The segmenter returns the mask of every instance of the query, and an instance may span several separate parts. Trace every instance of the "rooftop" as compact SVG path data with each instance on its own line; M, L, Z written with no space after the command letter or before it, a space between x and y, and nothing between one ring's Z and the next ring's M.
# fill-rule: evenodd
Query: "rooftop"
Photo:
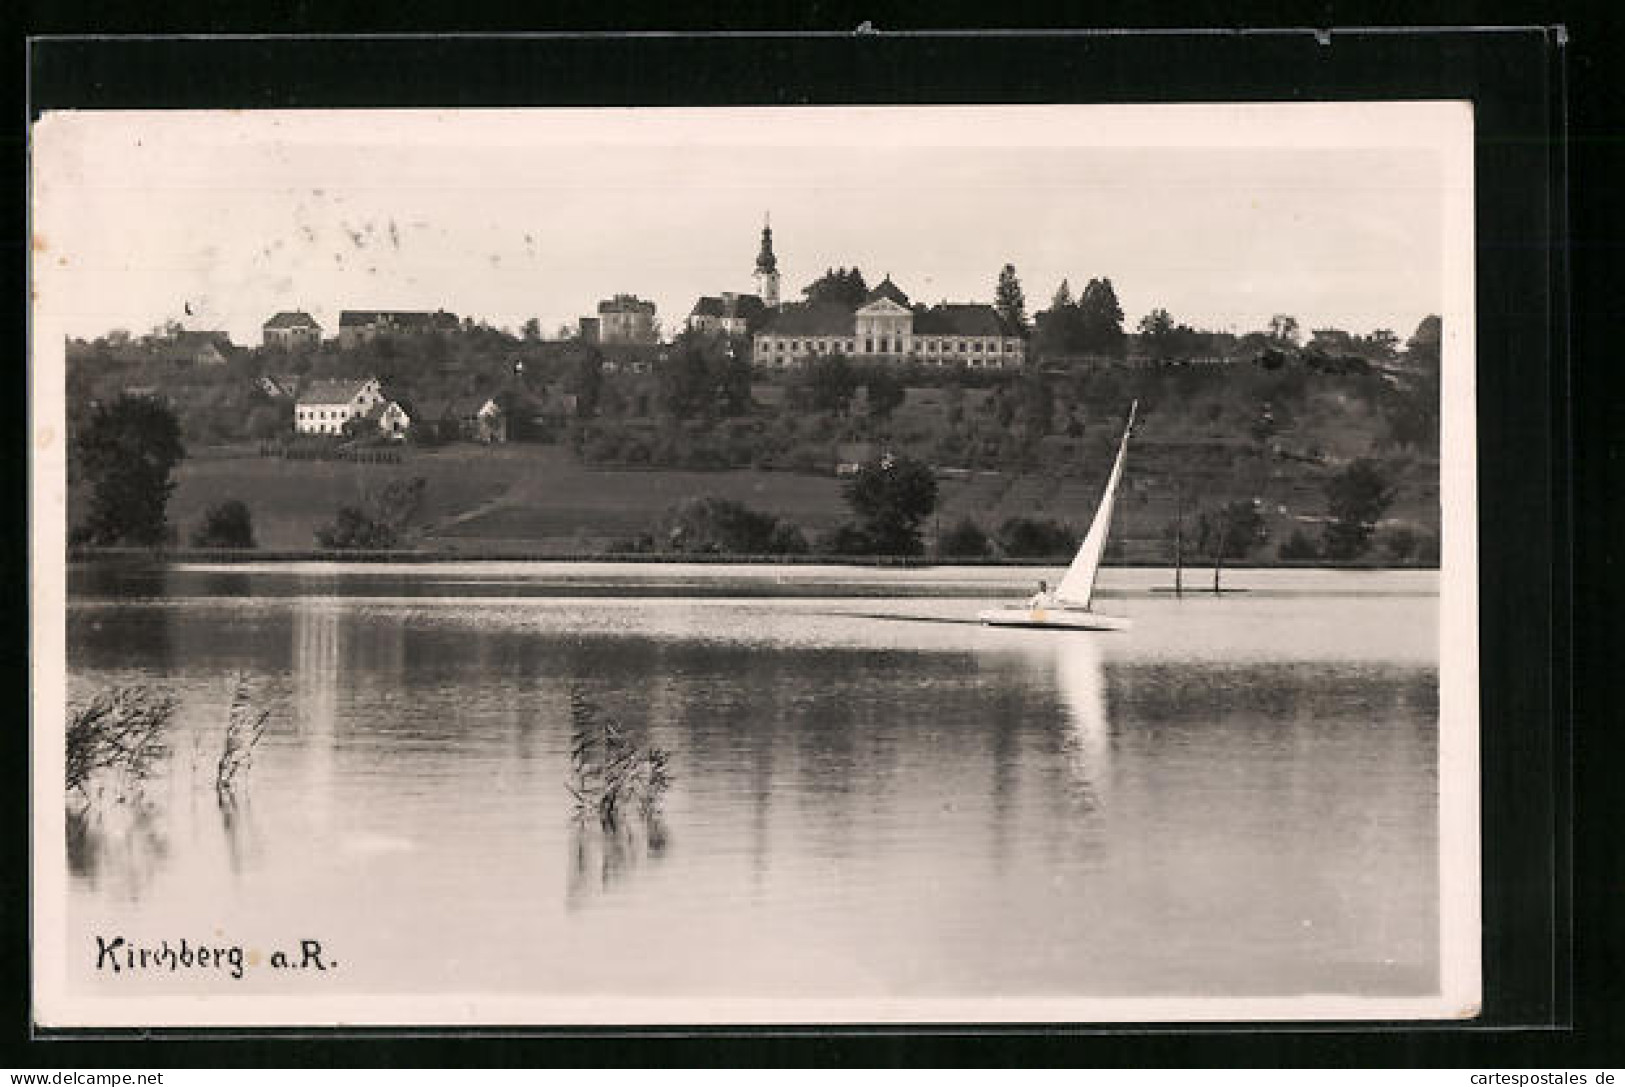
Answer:
M301 328L321 328L311 315L302 311L281 311L267 320L262 327L266 329Z

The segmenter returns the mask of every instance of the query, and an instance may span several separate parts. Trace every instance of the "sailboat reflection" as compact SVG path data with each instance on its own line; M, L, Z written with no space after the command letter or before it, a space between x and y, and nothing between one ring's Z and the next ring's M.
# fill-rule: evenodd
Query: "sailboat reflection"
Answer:
M1108 798L1110 775L1110 727L1100 635L1080 632L1052 635L1047 640L1054 653L1054 664L1057 689L1069 713L1069 720L1062 747L1074 785L1082 799L1091 807L1100 807Z

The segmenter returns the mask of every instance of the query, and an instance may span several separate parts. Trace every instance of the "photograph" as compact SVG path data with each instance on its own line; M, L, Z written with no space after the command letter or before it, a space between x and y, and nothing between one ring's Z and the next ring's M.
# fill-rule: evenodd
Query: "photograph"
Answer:
M1471 1021L1482 1012L1473 106L1463 100L1254 103L566 108L45 110L31 129L30 558L33 1014L39 1029Z

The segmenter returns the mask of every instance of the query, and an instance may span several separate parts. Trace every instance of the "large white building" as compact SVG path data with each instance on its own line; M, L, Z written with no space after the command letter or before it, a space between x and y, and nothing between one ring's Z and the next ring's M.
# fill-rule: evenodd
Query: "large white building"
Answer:
M366 415L386 400L377 377L360 379L326 379L311 381L298 397L295 407L295 431L304 434L341 434L345 425L350 419Z
M941 366L961 364L975 368L1014 368L1025 361L1025 339L1006 328L994 307L980 303L911 305L908 296L887 277L869 293L864 304L854 310L835 303L800 303L784 305L771 312L753 342L754 361L758 366L784 367L819 355L838 354L865 361L910 362Z

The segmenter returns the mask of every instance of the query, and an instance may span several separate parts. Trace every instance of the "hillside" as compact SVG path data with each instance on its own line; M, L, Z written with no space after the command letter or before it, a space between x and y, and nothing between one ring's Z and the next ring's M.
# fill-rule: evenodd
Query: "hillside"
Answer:
M424 502L410 526L413 545L428 550L507 554L605 551L656 532L661 516L684 498L712 495L794 522L810 540L849 519L838 464L884 451L913 456L938 470L940 501L924 532L928 551L939 533L969 519L991 534L1009 517L1056 521L1080 532L1093 513L1130 400L1141 405L1110 553L1118 561L1165 562L1176 518L1187 525L1231 502L1253 503L1267 533L1251 558L1268 562L1295 531L1317 539L1327 514L1326 481L1358 457L1374 461L1395 492L1379 535L1402 528L1436 542L1439 524L1436 396L1423 371L1325 365L1308 356L1216 366L1109 365L999 372L850 369L835 388L818 366L752 376L715 342L687 338L640 361L617 358L579 344L498 342L501 334L482 330L441 343L294 358L253 350L215 369L168 371L150 357L82 350L69 358L70 418L142 381L177 413L188 448L167 513L182 542L210 505L232 497L248 504L262 548L303 549L340 506L361 504L395 478L424 478ZM258 376L280 365L312 373L381 372L391 396L569 388L582 402L577 416L530 442L397 447L398 464L284 459L274 454L291 424L291 408L258 390ZM83 512L75 492L71 520Z

